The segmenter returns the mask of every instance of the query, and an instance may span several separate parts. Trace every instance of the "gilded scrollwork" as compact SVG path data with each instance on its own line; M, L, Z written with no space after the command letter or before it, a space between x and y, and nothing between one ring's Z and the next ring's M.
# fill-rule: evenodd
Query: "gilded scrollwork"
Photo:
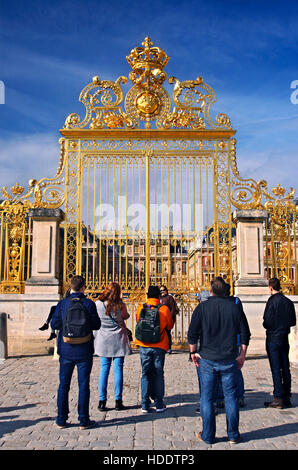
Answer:
M181 82L175 77L169 77L169 83L174 85L172 98L174 106L171 112L171 99L163 85L167 75L164 69L170 59L161 48L154 46L150 38L146 36L141 47L134 48L126 58L132 70L129 74L132 86L125 97L124 104L125 112L122 107L124 95L120 84L127 84L127 77L121 76L116 81L100 80L97 75L82 91L78 100L85 106L85 116L83 121L77 113L72 113L66 118L65 129L78 129L89 128L93 130L108 129L134 129L140 127L141 121L145 121L145 129L151 129L151 121L155 121L157 129L191 129L195 130L216 129L232 130L229 117L222 113L218 114L214 121L210 116L210 107L216 100L216 96L212 88L199 77L195 80L188 80Z
M62 175L64 165L64 153L63 153L55 179L44 178L39 181L32 179L29 180L27 190L17 182L9 191L5 185L1 190L5 199L0 204L0 213L3 227L0 227L5 233L5 244L4 277L0 284L0 292L7 293L24 293L24 268L26 245L29 243L27 238L28 230L28 215L29 209L40 208L57 208L63 205L65 198L65 192L63 186L64 178L57 179Z
M214 129L218 128L227 129L231 129L231 124L227 115L221 113L216 116L215 123L210 116L210 107L216 100L216 95L210 86L203 82L203 78L199 77L195 80L188 80L181 82L175 77L169 77L169 83L174 84L173 95L172 95L175 106L172 112L165 116L163 119L159 118L157 122L157 127L162 128L186 128L197 130L202 130L208 127Z
M295 190L291 188L287 195L286 190L278 184L272 191L273 195L266 192L267 201L265 202L264 207L268 213L268 226L270 234L267 244L271 246L271 254L274 264L275 275L279 278L284 289L285 293L293 293L294 289L294 282L291 271L291 261L293 248L292 243L293 234L295 234L295 223L297 211L297 206L293 203Z
M236 140L231 138L230 160L232 173L235 177L232 181L232 185L235 188L231 190L231 201L234 207L238 209L263 209L262 200L263 195L267 187L267 183L264 179L257 182L252 179L245 179L240 176L237 166L236 155Z
M126 84L127 78L123 76L119 77L115 82L106 80L100 80L98 76L94 76L92 81L82 91L78 100L85 106L85 116L82 122L78 113L72 113L66 118L65 125L65 129L78 129L83 128L89 125L90 129L110 128L110 129L126 127L131 128L136 126L136 123L124 113L120 105L123 100L123 93L121 84Z
M297 211L297 207L294 202L294 198L295 190L291 187L287 195L285 188L278 184L273 188L271 192L267 189L267 182L264 180L256 181L252 179L245 179L241 177L237 168L235 147L236 143L235 139L231 139L231 167L234 178L232 181L231 197L231 201L234 207L245 210L256 209L266 210L268 215L265 237L266 243L266 253L268 248L271 258L272 274L279 278L285 293L294 293L295 285L292 272L293 262L295 258L294 251L296 232L295 224Z

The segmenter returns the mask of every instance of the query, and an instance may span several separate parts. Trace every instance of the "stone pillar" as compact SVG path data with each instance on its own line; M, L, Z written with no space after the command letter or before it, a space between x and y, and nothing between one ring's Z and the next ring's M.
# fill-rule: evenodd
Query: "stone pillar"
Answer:
M237 263L238 279L235 283L235 295L268 294L268 282L265 277L264 266L264 222L267 216L267 211L263 210L254 210L236 210L233 214L233 219L237 226L236 232L237 248Z
M59 280L59 225L63 218L63 212L59 209L32 209L28 212L33 221L32 244L31 276L26 282L26 294L60 294L61 286Z
M290 362L296 365L298 365L298 325L295 325L297 326L291 328L289 336L289 342L290 346L289 357ZM298 304L297 299L295 304L296 310L296 318L298 314ZM295 302L295 300L298 296L289 296L290 299Z

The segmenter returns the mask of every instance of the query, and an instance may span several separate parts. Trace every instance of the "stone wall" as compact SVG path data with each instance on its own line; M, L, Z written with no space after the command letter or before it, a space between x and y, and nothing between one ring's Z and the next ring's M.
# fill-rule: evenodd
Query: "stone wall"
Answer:
M266 303L269 297L268 295L238 295L242 302L244 311L247 317L252 336L248 351L248 354L266 354L265 345L265 341L266 337L265 330L262 325L263 321L263 316ZM290 358L291 362L298 364L298 337L297 326L292 328L289 336L290 346ZM298 296L287 296L294 302L296 312L296 316L298 312Z
M53 341L49 342L46 340L49 336L49 330L43 332L38 329L46 320L52 305L56 305L60 298L57 294L0 294L0 312L8 314L7 325L8 356L33 355L47 354L52 351L54 346Z
M38 329L45 321L52 305L56 305L60 298L58 294L4 294L0 295L0 308L1 312L9 314L7 322L8 332L8 356L33 355L48 354L53 351L54 341L47 342L51 330L43 331L43 332ZM239 295L243 304L243 307L247 317L252 336L248 351L248 355L265 355L265 331L262 325L263 319L263 315L268 295ZM298 341L297 326L292 328L289 336L291 348L290 349L290 359L292 363L298 364ZM186 335L189 315L185 315L184 322L179 317L177 322L178 336L179 330L184 329L182 336ZM135 323L133 320L134 316L134 312L129 308L132 317L128 320L127 325L130 329L134 329ZM289 298L295 303L296 313L298 312L298 296L290 296Z

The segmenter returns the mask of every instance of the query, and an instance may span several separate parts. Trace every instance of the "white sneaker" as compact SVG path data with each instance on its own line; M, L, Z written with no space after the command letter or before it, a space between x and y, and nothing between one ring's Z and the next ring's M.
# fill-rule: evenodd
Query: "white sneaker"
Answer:
M156 412L159 413L161 413L165 411L166 410L166 406L167 405L163 404L163 408L160 409L156 408Z

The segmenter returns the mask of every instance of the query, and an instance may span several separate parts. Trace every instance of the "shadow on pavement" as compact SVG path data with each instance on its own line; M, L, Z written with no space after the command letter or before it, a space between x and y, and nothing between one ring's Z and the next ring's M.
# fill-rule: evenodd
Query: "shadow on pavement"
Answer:
M273 400L273 396L271 392L262 391L252 392L248 392L246 389L245 394L245 400L246 406L240 409L240 411L243 410L243 411L248 410L264 408L264 402L267 401L271 401ZM295 408L298 397L298 394L293 393L291 398L292 408L285 408L282 410L276 410L282 412L289 411L293 408ZM273 408L268 410L269 412L273 411L274 412Z
M133 416L121 416L109 419L104 419L104 416L102 421L97 420L97 427L101 427L118 426L125 425L131 423L137 423L150 421L154 421L162 419L170 418L185 417L190 417L195 418L199 416L195 411L196 407L197 407L196 403L190 404L181 404L173 407L169 407L169 402L167 399L167 408L165 412L161 413L157 413L154 411L148 414L143 414L140 407L138 406L139 411L137 415Z
M265 428L261 428L256 430L243 433L241 433L241 441L246 442L252 440L261 440L278 437L285 436L290 434L294 434L298 432L298 423L288 423L280 425L276 426L273 426Z
M268 359L268 356L266 355L247 355L245 361L255 360L264 359Z
M1 425L0 438L2 438L6 435L4 434L8 434L12 433L18 429L26 428L32 426L33 426L40 422L54 420L54 418L50 417L45 417L40 419L32 420L28 420L8 421L1 421Z
M179 394L168 396L165 397L166 403L170 405L173 404L178 403L180 404L185 402L187 403L191 402L196 403L198 403L199 399L199 390L198 393L184 394Z
M29 404L20 406L8 407L0 407L0 413L4 412L7 413L11 411L18 411L22 409L26 409L29 408L34 407L38 404L33 403L35 404ZM1 414L0 416L1 418Z

